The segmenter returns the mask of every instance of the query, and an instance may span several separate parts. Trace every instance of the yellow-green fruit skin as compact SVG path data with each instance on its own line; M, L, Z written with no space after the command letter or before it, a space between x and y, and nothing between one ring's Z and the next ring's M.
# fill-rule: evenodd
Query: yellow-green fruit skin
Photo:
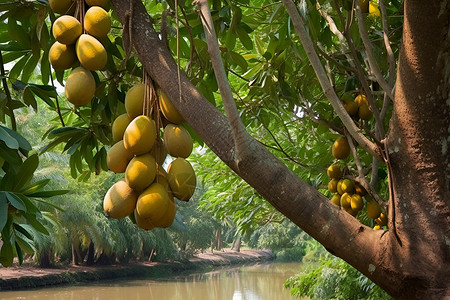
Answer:
M169 227L172 225L176 212L176 205L174 199L169 197L168 207L166 211L160 219L153 221L153 223L156 227L165 228Z
M169 205L169 197L167 191L164 186L158 183L153 183L141 193L137 200L136 207L137 213L143 218L153 223L153 220L159 220L165 213Z
M328 177L334 179L340 179L342 176L342 172L339 166L335 164L328 166L327 173Z
M344 179L341 184L341 188L344 193L347 193L352 194L354 191L354 182L352 180L348 179Z
M109 150L107 154L107 163L109 170L110 170L115 173L124 173L126 169L128 164L132 158L133 154L126 150L124 146L123 140L121 140L113 145Z
M146 219L142 217L138 214L136 208L134 211L134 216L136 223L137 226L145 230L151 230L156 227L155 226L155 225L147 219Z
M156 175L157 167L155 159L150 153L147 153L142 155L136 156L129 162L125 172L125 179L128 185L132 188L137 191L141 191L151 185L154 180Z
M346 100L343 103L344 107L349 115L352 116L356 115L358 112L358 104L352 101Z
M172 103L166 94L161 90L159 92L159 102L161 110L165 118L170 122L176 124L180 124L184 122L184 119Z
M168 124L164 130L164 143L169 154L174 157L179 157L186 158L192 153L193 147L193 142L191 137L189 133L182 125Z
M338 179L332 179L328 184L328 188L330 192L335 193L337 192L337 185L339 181Z
M67 15L63 15L56 19L52 27L52 31L53 35L57 41L63 44L69 45L75 43L82 33L82 25L77 19L72 16Z
M351 209L351 196L347 193L345 193L341 196L340 201L340 205L345 209Z
M124 135L124 145L127 150L135 155L140 155L149 152L153 146L155 142L156 136L156 129L155 122L148 117L143 115L141 115L132 120L125 130Z
M104 198L103 205L104 210L107 215L112 218L123 218L131 214L135 207L137 199L137 195L134 190L127 185L125 181L121 180L114 184L107 192Z
M126 111L131 119L133 119L137 117L138 116L143 114L143 109L144 97L145 85L141 83L134 86L127 91L125 98L125 105Z
M109 8L109 0L85 0L86 4L88 4L90 6L99 6L106 10L110 9Z
M341 196L339 194L335 194L330 200L333 204L340 206L340 200Z
M374 201L370 201L367 206L367 214L369 218L374 219L375 219L379 217L381 213L381 208L378 203Z
M89 70L94 71L103 69L106 64L107 60L107 54L105 49L103 45L94 37L90 35L86 34L82 34L78 39L76 43L76 50L77 56L82 66Z
M77 59L75 49L73 45L67 45L60 43L57 40L51 47L49 51L49 61L52 66L55 70L65 70L71 68Z
M350 153L350 146L349 146L347 138L343 136L341 136L335 141L332 147L332 155L337 159L345 159Z
M361 210L363 208L364 204L362 199L360 195L356 194L353 194L351 197L351 208L352 210L357 212Z
M131 121L131 120L128 115L128 114L124 113L126 114L119 115L114 121L112 125L112 133L114 142L117 142L123 139L124 132Z
M366 104L362 104L359 108L358 114L361 119L368 121L372 118L373 114L368 105Z
M74 1L70 0L49 0L49 3L50 7L54 13L60 14L65 15L63 14L71 15L75 10L76 5Z
M85 15L84 22L84 27L87 33L97 38L102 38L106 37L110 30L111 26L111 19L107 11L102 8L103 7L97 6L93 6L87 10Z
M94 96L95 92L96 86L95 80L91 72L82 67L77 67L71 71L66 81L65 88L65 94L69 102L77 106L85 105L89 103Z
M195 173L190 163L186 160L184 158L178 157L169 164L167 171L169 184L173 194L177 198L182 201L187 201L191 198L194 193L196 185L196 178Z

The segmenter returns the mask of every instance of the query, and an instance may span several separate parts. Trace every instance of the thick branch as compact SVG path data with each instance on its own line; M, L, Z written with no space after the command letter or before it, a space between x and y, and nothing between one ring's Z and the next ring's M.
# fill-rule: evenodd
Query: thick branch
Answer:
M222 60L215 30L207 0L197 0L192 3L197 4L199 8L201 20L203 25L211 61L222 99L225 111L229 121L233 134L236 151L236 159L239 160L246 147L246 141L248 138L248 134L242 121L240 118L229 83Z
M335 92L329 81L320 59L315 51L314 46L309 36L306 31L303 21L298 11L296 6L292 0L282 0L283 3L292 20L295 29L300 39L310 61L313 67L324 92L336 112L348 130L350 134L358 143L362 147L373 156L383 160L380 151L377 146L364 136L348 114Z

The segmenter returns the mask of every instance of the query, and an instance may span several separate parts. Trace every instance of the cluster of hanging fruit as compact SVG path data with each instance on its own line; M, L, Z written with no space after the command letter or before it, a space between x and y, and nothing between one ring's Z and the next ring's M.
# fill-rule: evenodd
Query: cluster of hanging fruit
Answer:
M129 216L140 227L147 230L157 227L166 228L172 224L176 213L176 204L174 197L182 201L189 201L195 191L196 179L194 169L187 159L193 150L193 141L189 133L182 125L184 120L162 90L156 92L149 77L145 74L144 82L133 86L127 93L125 99L126 112L115 119L112 128L113 138L115 143L108 152L107 157L108 168L115 173L124 173L124 179L117 182L109 189L104 198L103 205L105 213L112 218L123 218ZM168 153L172 159L165 170L163 167ZM161 131L164 139L160 138Z
M107 53L101 41L107 37L111 27L111 19L107 10L109 5L108 1L102 0L70 1L72 0L54 0L49 2L49 4L55 14L61 15L52 23L52 32L55 39L56 40L49 50L49 60L52 66L56 70L66 70L72 68L65 84L65 94L69 102L77 106L85 105L89 103L94 96L96 88L96 83L94 77L91 72L100 70L104 68L107 62Z

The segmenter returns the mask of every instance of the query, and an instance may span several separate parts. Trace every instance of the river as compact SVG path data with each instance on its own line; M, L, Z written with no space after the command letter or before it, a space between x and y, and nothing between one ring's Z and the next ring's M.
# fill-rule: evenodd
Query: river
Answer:
M145 300L150 299L155 300L282 300L299 299L289 295L289 290L284 288L283 284L286 279L300 270L301 263L268 263L226 268L202 274L192 274L157 280L136 279L130 280L121 280L94 282L88 285L63 286L50 288L16 291L0 291L0 300L6 300L20 299L47 300Z

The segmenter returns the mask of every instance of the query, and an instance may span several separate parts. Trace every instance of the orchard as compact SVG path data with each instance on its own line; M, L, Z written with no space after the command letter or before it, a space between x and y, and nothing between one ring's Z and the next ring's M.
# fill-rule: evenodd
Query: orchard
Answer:
M0 220L1 238L0 263L5 266L33 251L32 230L47 234L44 209L36 203L51 203L51 197L69 192L48 188L49 180L35 180L41 156L56 150L68 156L71 176L84 183L101 173L121 174L100 200L105 218L120 219L135 224L136 230L171 229L180 201L188 202L201 185L205 190L202 202L221 219L234 218L244 233L255 225L270 222L278 216L286 217L321 244L332 254L343 259L396 299L443 299L450 296L450 156L448 152L450 140L450 64L449 7L448 1L386 0L252 1L203 1L76 0L54 1L9 1L1 4L0 48L2 87L0 94ZM44 146L38 149L21 135L21 112L26 109L51 111L53 118L41 126Z

